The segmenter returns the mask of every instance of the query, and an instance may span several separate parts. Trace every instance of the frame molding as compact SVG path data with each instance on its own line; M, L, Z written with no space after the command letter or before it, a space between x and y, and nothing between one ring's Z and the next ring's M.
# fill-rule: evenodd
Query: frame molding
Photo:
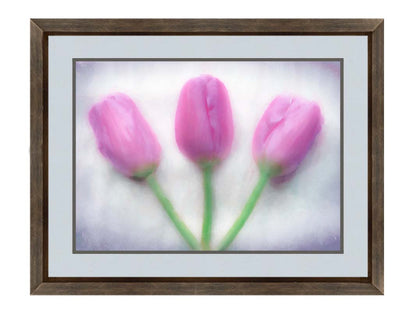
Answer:
M31 208L30 293L36 295L82 295L130 295L219 294L242 295L278 294L293 295L379 295L384 293L384 123L384 19L378 19L128 19L31 19L30 24L30 61L31 65L30 76L31 83L30 118L31 122L30 143ZM50 35L232 35L346 35L365 35L368 39L368 215L368 278L223 278L74 278L53 278L48 275L48 40Z

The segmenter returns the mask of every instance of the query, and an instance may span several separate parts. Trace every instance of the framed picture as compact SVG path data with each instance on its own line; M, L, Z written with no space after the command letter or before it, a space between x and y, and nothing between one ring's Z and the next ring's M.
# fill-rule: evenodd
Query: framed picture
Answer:
M32 19L31 24L31 294L383 294L383 19L205 20L98 20Z

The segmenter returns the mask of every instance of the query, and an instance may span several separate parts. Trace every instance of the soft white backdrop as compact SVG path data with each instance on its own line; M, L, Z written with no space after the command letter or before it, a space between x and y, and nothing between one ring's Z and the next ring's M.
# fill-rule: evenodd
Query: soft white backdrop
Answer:
M62 2L47 0L8 3L8 9L0 11L1 32L4 42L13 42L13 47L0 49L1 58L5 60L0 78L3 100L0 106L0 134L2 146L13 148L1 154L1 234L0 239L3 250L9 253L2 258L0 291L3 295L1 307L34 311L67 311L97 309L104 311L125 310L135 307L139 309L157 311L211 311L215 309L253 311L261 306L296 311L357 311L370 308L379 311L389 311L397 308L397 302L410 308L414 305L414 292L413 281L416 276L414 261L416 254L413 247L416 212L411 204L414 200L414 186L416 145L408 140L416 131L414 119L416 109L410 96L414 86L415 62L408 62L413 58L416 45L415 40L409 40L415 29L411 2L404 0L394 1L370 1L354 0L334 6L333 1L327 0L282 2L262 0L254 2L211 0L202 10L200 2L186 0L141 2L120 0L106 4L101 1L86 1L74 0L63 9ZM339 18L364 17L385 18L385 59L385 125L385 205L386 293L385 297L351 296L336 297L262 296L230 297L222 296L212 297L190 296L170 297L81 296L29 297L29 137L29 21L31 17L55 18L60 17L96 17L153 18L158 17L175 18L192 17L207 18L211 17L258 18Z
M258 170L251 154L251 140L258 121L273 98L282 93L291 93L319 102L324 118L323 128L309 154L300 167L293 179L281 185L268 185L250 218L230 249L245 250L340 250L340 62L204 62L77 62L76 101L76 172L77 250L169 250L188 249L148 187L128 179L116 172L97 150L93 132L88 122L88 111L92 105L108 94L114 92L123 92L132 97L158 137L163 150L163 157L157 173L158 179L181 216L199 239L201 230L203 207L202 176L200 170L180 153L176 144L174 130L174 118L180 89L187 80L201 74L211 74L224 82L229 92L235 127L235 134L231 154L215 171L213 179L215 202L213 224L213 246L217 245L240 213L258 178Z

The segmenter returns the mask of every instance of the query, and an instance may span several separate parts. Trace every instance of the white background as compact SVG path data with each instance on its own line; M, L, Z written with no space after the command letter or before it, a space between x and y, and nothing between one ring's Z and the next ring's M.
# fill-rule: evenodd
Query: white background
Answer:
M334 5L334 1L294 1L290 2L262 1L250 2L250 6L238 1L228 3L220 0L202 4L195 1L159 1L143 2L118 0L107 5L100 1L79 1L63 2L38 0L25 3L15 1L4 4L1 11L2 61L1 79L0 132L2 147L0 167L1 177L1 238L2 253L0 270L2 299L1 306L3 310L54 311L66 311L100 309L107 311L132 309L182 311L210 311L217 308L250 311L259 307L285 311L333 311L346 311L370 309L376 311L397 309L400 305L410 310L414 303L414 289L412 281L415 277L414 224L416 220L414 178L416 166L414 157L416 150L414 141L416 108L413 95L416 64L413 60L416 42L412 39L415 30L414 13L409 1L396 1L392 2L352 0ZM385 37L385 130L385 186L386 274L385 278L386 295L382 297L219 297L130 297L29 297L29 17L201 17L271 17L275 18L316 17L328 18L355 17L385 17Z
M244 250L340 250L340 62L265 62L89 62L78 64L77 76L76 115L76 168L77 250L187 250L187 246L146 186L135 183L116 172L100 154L86 114L92 105L111 92L120 91L131 97L153 129L162 147L162 159L156 175L178 213L196 237L200 240L203 196L201 170L181 154L175 141L174 122L178 93L188 79L207 73L219 78L226 86L230 97L235 132L230 155L213 171L214 204L212 247L216 247L239 215L258 179L258 169L251 153L252 136L258 121L271 101L278 94L290 92L318 102L324 118L323 129L293 179L280 185L270 185L264 190L248 222L229 249ZM345 84L346 96L346 112L362 118L351 117L355 128L367 128L362 108L367 101L366 90L358 93L357 86L361 80L365 86L367 71L354 72ZM352 39L343 45L351 49L338 49L339 56L350 53L352 57L345 59L346 73L353 73L352 65L366 63L366 38L348 37ZM94 42L94 37L79 41L71 38L66 47L64 40L70 38L59 36L50 46L50 68L54 59L63 64L67 58L53 58L58 52L52 53L51 48L64 45L65 54L71 49L78 55L96 55L92 48L83 50L85 41ZM71 105L69 96L59 87L62 100L50 101L50 121L53 117L52 111L68 117L60 108ZM354 166L362 160L366 163L366 136L360 136L362 140L350 154L357 160L345 160ZM131 43L140 47L127 49L129 54L146 53L145 48L158 44L162 37L157 37L156 42L150 37L145 37L150 41ZM239 44L228 43L235 37L211 37L216 50L225 50ZM102 49L97 45L125 47L123 42L111 37L107 41L93 44L101 57ZM274 55L280 55L288 44L276 41ZM265 37L258 38L256 45L248 43L245 36L238 46L258 46ZM192 48L191 37L184 37L177 46L183 47L185 43ZM71 124L71 118L65 118L49 125ZM53 152L50 140L49 159L60 157ZM62 130L55 131L50 127L62 143ZM351 136L350 141L356 142L358 129ZM362 208L367 209L367 199L362 197ZM59 214L65 209L59 198ZM169 41L163 45L171 47L175 41ZM112 56L119 55L115 50L107 53ZM355 182L352 190L355 195L358 187ZM61 73L62 79L49 79L63 82L65 74ZM175 54L175 48L170 48L168 53ZM344 208L347 214L353 205ZM354 42L359 46L355 49L351 47ZM356 79L362 72L365 78ZM357 153L365 145L365 152ZM354 87L347 85L353 79ZM368 185L363 180L362 189ZM346 174L355 171L346 169ZM336 49L340 45L332 42ZM354 217L354 228L358 226ZM59 189L62 183L55 183Z

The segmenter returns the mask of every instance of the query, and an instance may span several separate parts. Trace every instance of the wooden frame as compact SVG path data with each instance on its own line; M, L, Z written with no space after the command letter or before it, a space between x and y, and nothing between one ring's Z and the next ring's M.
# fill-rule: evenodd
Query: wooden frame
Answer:
M118 20L114 19L108 20L33 19L30 24L31 34L31 220L31 273L30 290L31 294L208 294L348 294L384 294L384 255L383 162L384 68L384 23L382 19L270 19L256 20L248 19L218 20L214 19L196 20L161 19L135 20L130 19ZM363 35L368 37L368 209L368 277L362 278L53 278L48 276L48 71L48 38L52 35L303 35Z

